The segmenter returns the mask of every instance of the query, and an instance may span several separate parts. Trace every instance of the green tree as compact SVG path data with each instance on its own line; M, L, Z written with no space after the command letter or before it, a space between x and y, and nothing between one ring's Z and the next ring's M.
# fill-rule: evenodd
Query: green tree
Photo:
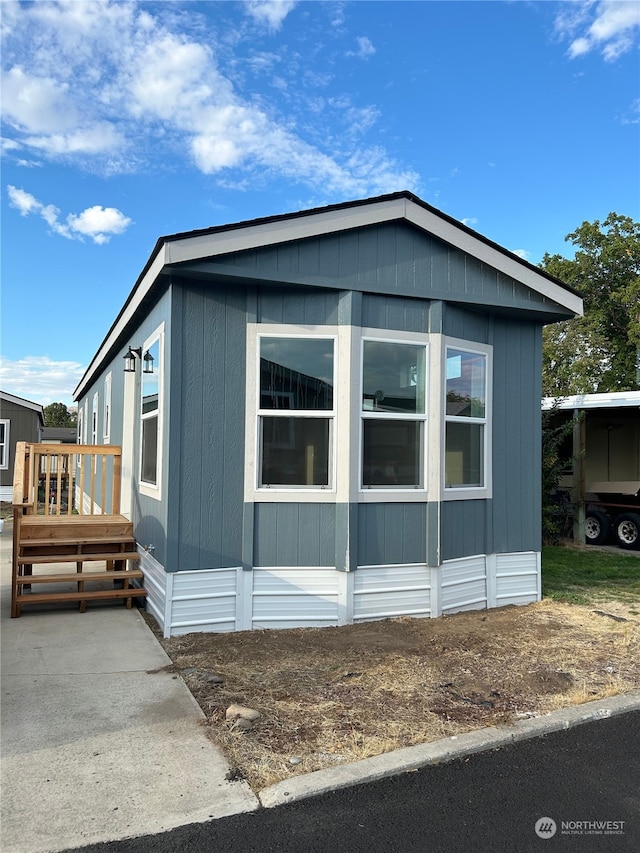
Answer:
M54 402L44 407L44 419L46 427L75 427L77 420L75 413L70 412L65 404L61 402Z
M573 431L576 419L563 417L557 403L551 409L542 411L542 532L543 544L548 545L557 543L563 535L567 535L567 520L569 516L569 506L558 492L558 485L564 468L571 459L571 452L566 447L566 441Z
M546 254L541 264L543 269L577 290L584 299L584 316L548 326L544 329L543 346L543 392L545 396L563 396L572 394L632 390L639 389L640 351L640 224L627 217L611 212L604 221L585 222L565 239L578 248L573 259Z

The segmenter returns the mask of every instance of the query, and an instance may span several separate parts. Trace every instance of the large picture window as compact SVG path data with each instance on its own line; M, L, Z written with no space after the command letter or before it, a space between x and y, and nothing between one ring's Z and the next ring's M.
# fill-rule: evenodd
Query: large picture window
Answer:
M362 432L361 487L365 489L425 489L426 393L426 346L422 344L364 339L362 347L362 397L361 402Z
M487 354L447 346L446 353L445 394L445 489L466 488L486 488L486 468L488 360Z
M152 365L152 372L143 371L141 375L141 436L140 475L141 491L156 497L160 486L160 457L162 420L162 372L163 368L162 335L161 332L144 344L143 351L152 357L146 361Z
M333 455L332 451L335 415L334 389L335 343L334 338L306 337L260 336L259 341L259 399L258 403L259 449L258 488L330 488L332 484Z

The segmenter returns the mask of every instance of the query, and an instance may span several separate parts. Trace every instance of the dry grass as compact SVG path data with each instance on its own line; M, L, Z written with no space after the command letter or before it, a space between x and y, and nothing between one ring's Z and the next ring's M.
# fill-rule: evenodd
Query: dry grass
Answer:
M594 612L593 608L543 600L537 604L458 614L437 619L398 619L334 628L187 635L160 641L205 713L210 736L223 748L232 767L257 790L281 779L486 726L501 724L640 687L640 623L636 616L616 610L617 619ZM262 715L255 728L242 733L225 722L225 709L234 702L258 709ZM220 685L206 679L211 673L223 677Z

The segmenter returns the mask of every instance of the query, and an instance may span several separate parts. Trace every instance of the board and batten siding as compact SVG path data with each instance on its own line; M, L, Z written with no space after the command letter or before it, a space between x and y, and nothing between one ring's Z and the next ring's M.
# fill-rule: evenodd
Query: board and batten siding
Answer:
M539 309L545 313L565 316L566 312L547 298L484 263L406 223L383 223L343 232L219 256L214 261L198 263L199 268L214 274L235 275L248 281L266 280L299 286L332 287L391 295L472 303L481 306L496 306L502 308Z
M169 540L167 565L170 571L237 566L242 558L243 513L245 369L246 294L244 290L213 289L198 282L184 280L174 288L169 452L171 513L168 519Z

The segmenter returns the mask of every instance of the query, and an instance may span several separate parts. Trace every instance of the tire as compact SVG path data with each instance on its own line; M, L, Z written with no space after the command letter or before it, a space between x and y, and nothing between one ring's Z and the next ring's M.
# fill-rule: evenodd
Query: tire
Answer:
M611 530L611 524L609 518L605 513L596 510L592 510L587 512L585 520L585 538L586 544L599 545L604 543L608 540Z
M625 513L618 516L615 522L615 533L618 544L621 548L629 550L640 550L640 515L633 513Z

